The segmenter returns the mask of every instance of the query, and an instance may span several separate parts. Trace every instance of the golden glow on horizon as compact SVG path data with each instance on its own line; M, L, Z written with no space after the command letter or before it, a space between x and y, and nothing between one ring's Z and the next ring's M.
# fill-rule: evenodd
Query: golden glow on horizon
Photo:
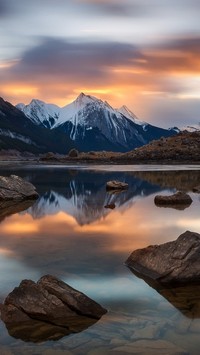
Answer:
M120 68L115 68L111 71L114 73L125 74L144 74L148 73L148 70L147 69L143 69L138 67L138 68L136 67L132 68L120 67L122 68L118 67Z
M108 94L112 92L112 89L111 88L103 89L94 89L96 88L92 89L83 88L79 89L75 89L74 92L79 95L81 93L79 92L84 92L86 94Z
M36 87L31 86L22 84L8 84L10 85L5 85L1 87L1 85L0 84L0 89L5 95L9 95L18 96L16 97L23 95L26 97L33 97L38 94L38 88Z

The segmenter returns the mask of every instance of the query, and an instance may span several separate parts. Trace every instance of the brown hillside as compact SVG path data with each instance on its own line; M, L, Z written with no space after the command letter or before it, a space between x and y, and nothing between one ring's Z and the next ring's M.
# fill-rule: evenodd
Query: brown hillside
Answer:
M124 160L137 161L142 161L146 162L151 161L172 161L177 162L186 161L193 162L200 161L200 132L192 132L192 133L184 131L172 137L158 139L160 140L153 141L147 145L136 149L127 153L121 155L120 159Z

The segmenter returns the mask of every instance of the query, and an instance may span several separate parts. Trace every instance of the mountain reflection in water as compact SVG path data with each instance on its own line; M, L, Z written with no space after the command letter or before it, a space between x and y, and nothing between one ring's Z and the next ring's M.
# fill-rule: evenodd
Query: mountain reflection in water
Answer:
M73 216L79 225L89 224L102 218L109 214L109 210L105 209L106 205L114 204L116 208L121 208L125 209L130 207L138 197L144 197L160 190L159 186L155 186L129 175L121 174L120 179L127 182L129 185L129 189L118 193L112 193L106 192L106 181L116 179L116 173L109 174L95 173L95 180L93 175L90 171L84 172L77 172L69 171L69 176L66 182L62 189L56 184L51 184L51 189L44 193L34 205L26 211L32 215L34 219L40 218L46 215L50 215L55 214L61 211Z

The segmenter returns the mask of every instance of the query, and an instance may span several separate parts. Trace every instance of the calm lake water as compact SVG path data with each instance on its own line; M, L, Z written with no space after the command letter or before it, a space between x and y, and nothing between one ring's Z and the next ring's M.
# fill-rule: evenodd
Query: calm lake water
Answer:
M46 355L61 354L93 355L104 354L199 354L200 316L200 293L197 287L192 303L193 311L190 313L190 293L194 296L194 291L188 290L186 302L182 294L162 295L142 280L133 275L124 263L133 250L153 244L158 244L174 240L182 233L189 230L200 233L200 196L191 192L192 187L200 184L200 167L161 167L157 166L139 167L122 166L106 167L72 167L36 166L18 166L0 167L0 175L16 174L33 183L36 187L40 197L33 206L22 212L0 218L0 303L4 300L7 294L25 278L36 281L45 274L53 274L72 286L83 292L106 308L108 312L102 319L81 333L69 335L57 341L43 341L36 343L20 340L10 335L3 322L0 322L0 354L42 354ZM159 193L165 194L172 193L180 189L188 191L193 200L192 205L184 210L165 208L159 208L154 205L154 196ZM115 179L129 183L129 190L117 194L106 193L105 187L106 181ZM111 203L116 205L112 210L103 206Z

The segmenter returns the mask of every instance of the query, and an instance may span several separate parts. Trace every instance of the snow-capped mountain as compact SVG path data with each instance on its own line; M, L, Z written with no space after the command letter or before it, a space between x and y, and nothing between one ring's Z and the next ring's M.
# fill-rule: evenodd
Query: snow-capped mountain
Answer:
M75 101L61 108L52 104L47 104L39 100L32 100L29 105L19 104L17 106L31 121L37 125L46 127L52 130L64 132L74 142L78 149L82 151L97 150L108 150L124 152L143 145L154 139L158 139L162 136L169 136L177 133L173 130L167 130L153 126L139 120L128 108L124 106L118 110L114 109L106 102L92 96L81 93Z
M26 117L28 117L34 124L46 126L44 127L48 128L52 128L56 123L59 117L61 109L56 105L52 104L47 104L44 102L40 100L33 99L30 103L29 105L24 105L22 102L15 106L24 113Z
M91 150L108 150L123 151L128 150L133 143L135 147L146 143L134 122L127 118L119 112L111 107L108 103L94 97L81 93L73 103L64 107L62 114L55 127L56 127L63 131L74 141L75 141L80 150L86 151Z

